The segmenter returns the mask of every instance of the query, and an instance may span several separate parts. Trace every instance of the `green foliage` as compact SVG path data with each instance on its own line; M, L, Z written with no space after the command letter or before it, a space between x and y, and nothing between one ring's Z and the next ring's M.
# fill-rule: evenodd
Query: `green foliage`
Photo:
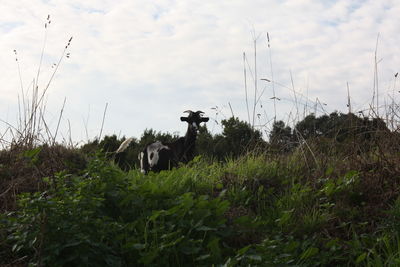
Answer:
M225 144L231 149L227 149L227 155L231 157L237 157L248 151L254 151L255 148L262 145L263 143L261 132L252 128L247 122L241 121L237 118L232 117L227 120L222 120L222 125L224 126L222 135L225 137Z
M292 129L288 126L287 127L283 121L277 121L273 123L273 125L272 129L269 135L269 141L272 148L279 151L289 151L294 147L295 143L295 139L292 133Z
M270 147L274 150L287 152L292 150L300 143L304 140L319 140L318 144L322 150L328 153L332 150L332 146L324 148L322 140L326 142L333 143L340 142L338 143L353 142L351 149L356 144L358 145L357 149L365 151L371 147L370 141L375 141L383 134L389 134L390 132L383 120L379 118L368 119L367 117L361 118L352 113L346 114L334 112L328 115L324 115L317 117L313 114L308 115L302 120L296 123L293 130L282 121L275 121L269 136ZM336 147L332 151L336 151Z
M39 153L40 153L42 149L41 147L37 147L37 148L29 150L24 151L22 154L23 157L26 158L34 165L38 162L39 158Z
M141 264L174 265L191 263L202 264L222 261L224 255L229 249L223 246L223 241L232 234L224 216L229 206L229 202L220 198L211 198L206 195L198 195L188 192L181 194L176 193L185 191L190 178L186 178L186 182L172 185L173 179L162 180L158 176L146 181L136 170L128 175L101 158L96 158L90 162L84 177L59 174L56 178L58 187L47 191L20 195L19 210L4 217L1 233L7 232L7 241L11 247L12 253L20 257L27 256L32 264L52 266L121 266ZM160 187L161 182L167 187Z
M318 164L312 165L298 152L282 156L252 153L237 158L229 157L223 162L200 156L176 169L143 175L136 168L125 172L104 150L94 154L84 168L77 172L63 171L54 176L40 180L48 186L36 192L19 194L18 209L0 215L0 264L9 264L18 260L24 265L65 266L232 266L394 266L399 264L400 247L399 236L400 200L395 165L383 165L393 159L386 157L384 161L374 153L363 154L362 162L317 154ZM17 153L25 160L37 165L42 163L43 148L41 152L30 151ZM114 150L121 141L111 136L102 146ZM204 135L205 143L214 138L210 135ZM133 150L139 141L134 140Z

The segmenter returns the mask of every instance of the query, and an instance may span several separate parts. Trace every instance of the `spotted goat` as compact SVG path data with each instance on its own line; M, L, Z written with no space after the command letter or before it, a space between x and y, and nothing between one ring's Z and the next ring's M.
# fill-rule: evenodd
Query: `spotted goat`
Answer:
M181 137L175 141L170 143L164 143L157 141L149 144L140 152L138 157L139 159L142 173L146 174L150 171L159 172L162 170L169 170L179 165L179 163L187 163L194 158L195 144L198 130L201 122L206 122L210 119L207 117L203 117L204 112L200 111L195 112L188 110L183 113L188 113L188 117L181 117L180 120L188 123L187 131L184 137ZM126 144L123 143L117 151L117 153L122 152L128 145L128 139Z

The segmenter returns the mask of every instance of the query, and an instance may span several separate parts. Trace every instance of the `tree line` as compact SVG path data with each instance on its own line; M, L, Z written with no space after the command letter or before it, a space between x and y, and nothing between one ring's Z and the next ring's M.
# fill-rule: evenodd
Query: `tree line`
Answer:
M335 112L317 117L312 113L291 127L281 120L273 122L272 129L268 135L268 140L263 139L261 131L252 127L246 122L234 117L221 121L223 131L218 134L211 134L206 125L200 127L196 144L196 154L214 160L223 161L229 158L236 158L250 151L283 153L292 151L305 142L332 142L337 144L353 142L357 144L359 148L368 147L362 144L368 144L385 134L397 134L390 132L382 118L375 118L359 117L352 113L345 114ZM126 138L119 138L115 135L106 136L101 140L95 140L84 145L81 150L87 154L101 149L109 158L113 158L118 165L125 170L139 166L138 155L146 145L157 140L164 142L172 142L180 137L174 134L158 132L152 129L145 129L140 138L134 138L127 149L123 153L113 154Z

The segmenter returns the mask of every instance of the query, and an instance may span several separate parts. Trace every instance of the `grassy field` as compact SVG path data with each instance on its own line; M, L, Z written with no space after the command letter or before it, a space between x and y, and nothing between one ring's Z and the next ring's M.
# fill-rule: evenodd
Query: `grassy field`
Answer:
M4 266L77 266L254 266L398 266L400 262L400 242L399 153L392 151L396 144L385 143L386 148L377 143L376 148L362 153L325 153L321 141L309 144L312 154L299 148L289 153L250 153L237 159L220 162L198 157L189 164L173 170L145 176L137 170L123 171L100 152L85 159L76 149L45 146L30 150L2 151L0 159L20 164L15 170L29 174L15 182L15 174L2 165L1 185L2 211L0 217L0 263ZM65 156L56 161L55 152Z

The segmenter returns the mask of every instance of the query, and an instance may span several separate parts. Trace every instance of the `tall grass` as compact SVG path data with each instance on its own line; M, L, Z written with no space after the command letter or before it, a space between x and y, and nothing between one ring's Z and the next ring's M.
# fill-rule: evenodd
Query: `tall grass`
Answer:
M18 146L23 147L32 148L39 144L47 144L54 145L56 141L60 124L65 106L66 99L61 108L56 128L52 131L46 121L46 100L48 91L59 69L65 58L69 58L70 54L69 50L72 40L72 36L68 39L56 63L52 65L51 75L47 81L41 82L41 77L43 65L43 58L46 52L48 30L51 25L51 20L49 14L44 25L44 37L36 74L29 86L25 88L20 65L23 61L19 56L17 50L14 51L20 83L20 92L18 95L18 116L17 124L13 125L7 122L1 121L6 125L6 129L1 140L4 148Z

